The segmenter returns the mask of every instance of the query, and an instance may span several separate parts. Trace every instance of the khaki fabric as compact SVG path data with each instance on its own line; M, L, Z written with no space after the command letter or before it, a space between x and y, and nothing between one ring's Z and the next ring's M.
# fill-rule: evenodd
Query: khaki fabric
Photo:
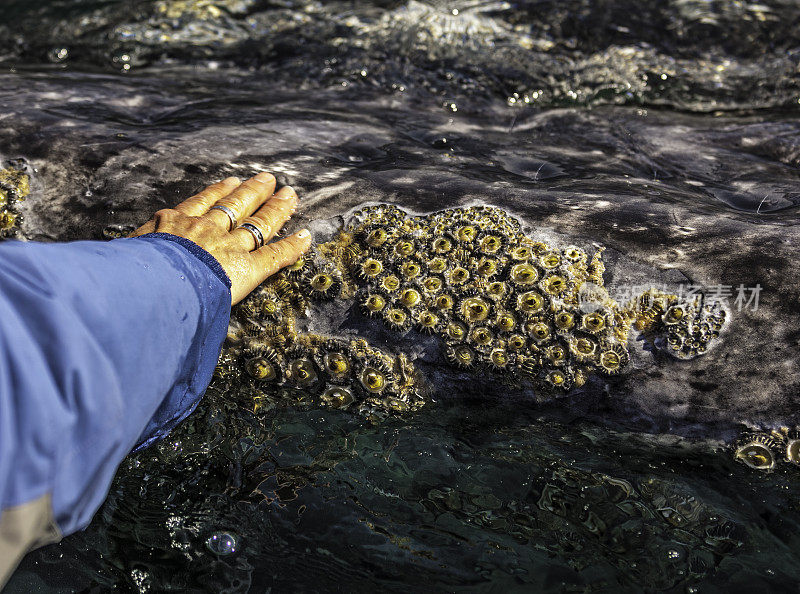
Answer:
M24 555L34 548L59 541L62 536L53 518L51 500L51 496L47 494L33 501L0 511L0 589L2 589L8 579Z

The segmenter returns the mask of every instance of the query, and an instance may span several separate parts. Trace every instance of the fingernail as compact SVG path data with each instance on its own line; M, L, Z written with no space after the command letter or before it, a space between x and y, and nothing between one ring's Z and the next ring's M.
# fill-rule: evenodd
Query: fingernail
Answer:
M224 183L228 183L233 184L233 183L240 184L241 182L240 178L233 176L227 178L223 180Z
M287 200L295 198L296 194L291 186L284 186L277 195L276 197L282 200Z
M303 229L297 233L297 237L303 239L310 236L310 231L307 229Z
M273 175L267 172L262 172L255 176L255 180L262 182L269 182L273 180L274 179Z

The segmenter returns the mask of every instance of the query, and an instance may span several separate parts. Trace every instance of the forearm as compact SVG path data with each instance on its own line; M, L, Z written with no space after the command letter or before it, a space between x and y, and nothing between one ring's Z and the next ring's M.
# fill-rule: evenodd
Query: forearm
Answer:
M181 245L159 238L144 237L103 243L91 242L52 245L7 243L0 246L0 510L17 508L43 497L51 497L53 518L63 534L85 526L104 498L119 462L136 445L162 436L193 409L211 377L228 322L231 296L222 271L221 276Z

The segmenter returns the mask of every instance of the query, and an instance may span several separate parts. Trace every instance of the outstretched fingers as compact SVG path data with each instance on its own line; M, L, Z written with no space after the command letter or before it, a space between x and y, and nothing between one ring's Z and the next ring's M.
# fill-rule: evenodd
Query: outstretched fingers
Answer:
M264 246L250 253L254 266L254 270L260 277L254 287L282 268L295 262L310 248L312 240L310 232L306 229L300 231L281 240Z
M298 201L295 191L291 187L287 186L277 191L272 197L242 223L248 222L254 225L261 231L265 243L272 239L295 212ZM249 250L257 249L253 236L245 229L240 228L232 231L232 236L240 247Z
M240 179L236 177L230 177L209 186L197 194L187 199L176 206L175 209L188 216L200 216L206 213L210 207L214 205L217 201L233 192L241 183Z
M237 220L240 221L258 209L274 192L276 180L270 173L263 172L249 179L242 183L231 192L214 203L229 208L234 214ZM227 214L220 210L214 209L207 212L205 216L226 229L231 225Z

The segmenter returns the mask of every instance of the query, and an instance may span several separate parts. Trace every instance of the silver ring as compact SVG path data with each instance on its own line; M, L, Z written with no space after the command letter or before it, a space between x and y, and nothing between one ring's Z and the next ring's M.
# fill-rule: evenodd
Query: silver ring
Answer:
M237 228L238 222L235 213L230 208L223 205L216 204L209 209L208 211L216 209L221 211L225 213L228 217L230 224L228 231L230 231Z
M249 222L245 222L238 228L247 230L252 235L255 240L256 244L256 250L262 247L265 243L264 237L262 231L255 225Z

